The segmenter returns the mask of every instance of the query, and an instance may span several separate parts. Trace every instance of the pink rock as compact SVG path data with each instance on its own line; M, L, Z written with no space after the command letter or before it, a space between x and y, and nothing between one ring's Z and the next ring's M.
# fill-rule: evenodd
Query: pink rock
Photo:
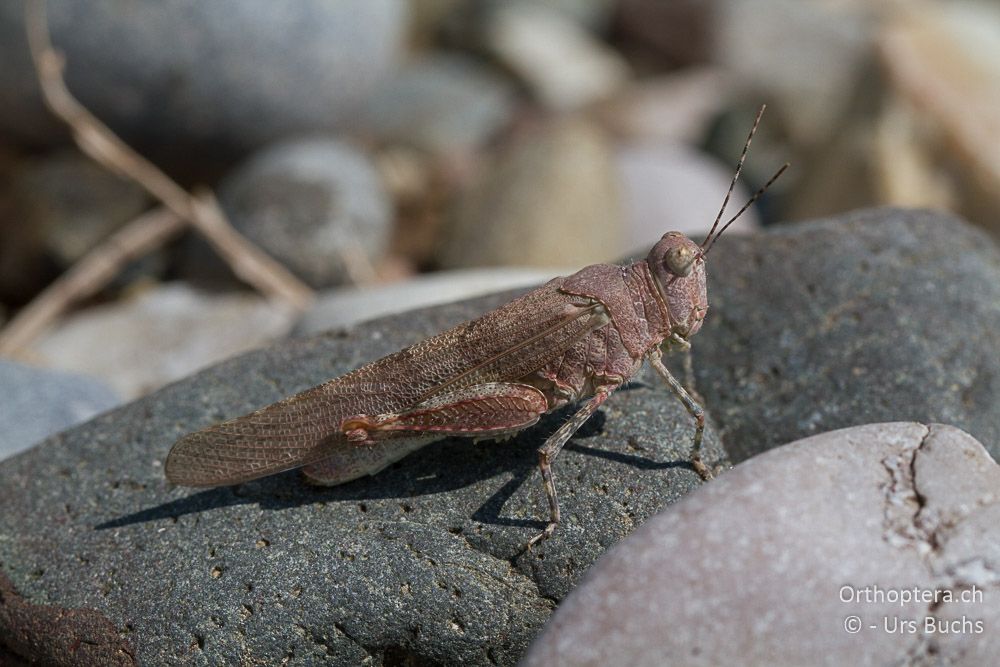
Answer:
M807 438L755 457L694 492L647 523L597 563L580 586L564 602L525 658L524 665L908 664L989 664L1000 651L1000 637L993 631L1000 620L1000 538L1000 470L978 441L955 427L901 422L852 427Z

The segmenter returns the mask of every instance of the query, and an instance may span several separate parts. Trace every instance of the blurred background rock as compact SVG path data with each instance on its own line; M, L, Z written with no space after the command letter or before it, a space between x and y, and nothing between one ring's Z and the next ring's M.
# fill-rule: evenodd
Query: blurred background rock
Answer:
M235 227L322 295L311 318L251 292L193 232L135 262L36 341L8 354L15 361L94 375L128 400L210 363L297 330L347 325L384 312L395 299L400 310L527 281L645 250L666 231L678 228L700 241L720 205L745 136L760 103L769 104L733 203L738 206L786 160L793 166L731 233L752 233L759 227L885 204L947 209L1000 234L1000 7L990 2L819 0L413 0L310 0L301 2L153 0L76 2L49 0L48 12L53 44L65 55L67 86L90 111L182 185L212 187ZM154 203L141 188L80 155L66 128L43 107L25 36L22 1L0 3L0 322L11 318L65 270Z

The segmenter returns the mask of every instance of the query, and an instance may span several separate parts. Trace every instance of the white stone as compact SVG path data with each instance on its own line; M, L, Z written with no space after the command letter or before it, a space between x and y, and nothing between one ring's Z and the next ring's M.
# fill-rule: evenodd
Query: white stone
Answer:
M545 105L558 110L575 109L610 95L629 78L628 66L620 55L600 42L583 28L555 10L539 5L512 3L503 5L495 11L487 28L486 42L491 51L522 78Z
M264 345L285 336L293 325L294 314L288 307L252 294L216 295L200 292L179 284L166 284L144 292L129 300L87 309L71 316L32 346L29 354L47 366L86 374L103 379L125 398L135 398L226 358Z

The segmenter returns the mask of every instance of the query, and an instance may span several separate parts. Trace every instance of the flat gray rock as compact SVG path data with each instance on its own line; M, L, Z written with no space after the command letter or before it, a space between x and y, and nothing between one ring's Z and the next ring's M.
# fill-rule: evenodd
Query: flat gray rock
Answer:
M1000 266L1000 249L985 233L947 214L878 208L829 219L778 227L753 237L723 236L708 257L710 310L703 329L692 339L697 385L724 436L727 450L735 461L812 434L863 423L904 420L949 423L968 431L1000 459Z
M981 665L994 663L1000 643L994 629L1000 621L1000 530L1000 470L979 442L954 427L898 422L856 427L814 436L754 457L655 517L602 558L560 608L523 663L525 667L541 665L776 665Z
M26 449L44 438L81 423L99 413L119 405L122 401L112 389L99 379L85 375L29 366L0 359L0 460Z
M521 546L542 527L548 511L536 467L536 449L564 416L551 418L506 444L449 439L426 447L374 477L332 488L308 487L296 471L234 487L200 491L169 486L161 465L173 441L187 432L264 405L377 358L510 299L508 294L391 317L359 327L240 356L49 440L24 455L0 464L0 570L24 599L11 615L0 598L0 636L22 636L35 608L47 618L60 608L95 611L108 619L127 646L106 651L133 651L139 663L231 664L245 662L304 664L514 664L555 607L600 554L646 519L700 484L688 462L693 420L651 373L614 395L568 445L553 468L565 519L552 540L524 555ZM709 431L708 460L720 457L719 443Z

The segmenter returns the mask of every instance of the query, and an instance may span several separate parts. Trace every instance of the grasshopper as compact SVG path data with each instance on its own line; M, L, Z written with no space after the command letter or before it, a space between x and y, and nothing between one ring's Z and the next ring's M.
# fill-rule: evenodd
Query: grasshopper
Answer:
M760 107L721 209L704 241L698 245L679 232L667 232L643 260L624 266L602 264L589 266L568 277L559 277L495 310L334 379L246 415L191 433L173 445L164 469L171 483L189 486L232 485L302 466L309 482L332 486L376 473L431 441L450 436L503 439L535 424L543 414L583 399L582 405L538 450L540 469L550 511L547 527L528 542L527 549L552 535L560 521L560 509L551 466L563 446L591 415L648 361L696 421L690 462L706 481L713 475L701 458L705 412L661 361L662 349L690 351L689 338L699 330L708 310L705 259L714 242L784 171L786 164L731 219L719 227L764 108Z

